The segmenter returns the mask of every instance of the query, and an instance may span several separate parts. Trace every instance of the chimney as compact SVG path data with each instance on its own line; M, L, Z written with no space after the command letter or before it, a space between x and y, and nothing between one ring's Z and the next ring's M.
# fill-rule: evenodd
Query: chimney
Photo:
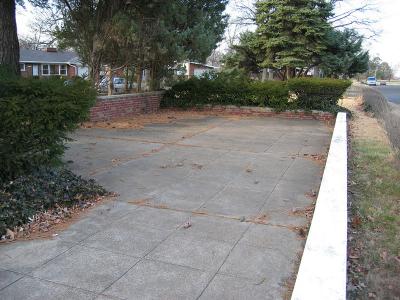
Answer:
M48 47L43 49L45 50L43 51L48 52L57 52L57 48L52 47Z

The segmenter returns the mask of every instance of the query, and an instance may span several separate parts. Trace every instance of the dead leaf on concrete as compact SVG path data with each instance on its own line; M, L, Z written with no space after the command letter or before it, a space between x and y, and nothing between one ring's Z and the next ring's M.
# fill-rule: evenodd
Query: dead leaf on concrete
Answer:
M304 228L300 227L298 230L298 233L301 238L306 238L306 230Z
M259 215L254 218L249 220L251 222L257 224L264 224L264 225L268 223L267 220L267 214L261 214Z
M144 205L148 204L151 199L149 198L145 198L141 199L136 199L127 201L127 203L133 204L136 205Z
M295 216L302 216L308 218L306 219L311 219L313 215L314 211L314 206L310 206L306 207L296 207L292 208L291 214Z
M186 229L190 228L192 225L191 221L189 219L188 221L184 223L183 228Z
M199 169L199 170L203 168L203 165L195 163L193 163L192 166L193 169Z

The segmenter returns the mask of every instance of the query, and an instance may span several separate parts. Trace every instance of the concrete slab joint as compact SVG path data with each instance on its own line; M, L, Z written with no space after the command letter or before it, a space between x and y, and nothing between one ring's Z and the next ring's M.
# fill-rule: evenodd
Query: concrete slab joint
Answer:
M346 113L339 113L337 117L329 152L312 222L306 243L291 300L333 299L334 300L346 299L346 265L347 257L346 253L347 245L347 136Z

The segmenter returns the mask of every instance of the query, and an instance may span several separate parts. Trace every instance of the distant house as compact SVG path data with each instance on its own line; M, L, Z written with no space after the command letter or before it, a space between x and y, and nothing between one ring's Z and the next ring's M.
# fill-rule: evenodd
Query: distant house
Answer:
M46 48L42 50L33 50L20 48L20 63L21 75L25 77L31 77L35 76L40 77L55 76L76 77L74 76L86 77L88 74L88 68L81 63L77 53L70 51L59 51L55 48Z
M219 69L218 68L214 66L201 63L193 62L186 62L182 64L185 66L186 71L184 75L190 78L194 76L197 77L199 77L205 73L212 71Z

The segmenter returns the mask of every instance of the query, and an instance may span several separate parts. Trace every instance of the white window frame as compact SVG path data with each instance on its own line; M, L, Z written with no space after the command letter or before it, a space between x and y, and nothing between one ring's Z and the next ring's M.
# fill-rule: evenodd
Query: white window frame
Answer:
M50 76L50 64L42 64L41 67L41 75L46 76ZM47 74L44 73L44 66L47 66Z
M68 68L67 64L41 64L41 75L44 76L52 76L56 75L63 76L67 76L68 74ZM56 69L59 71L51 75L51 66L56 66ZM44 67L47 66L47 73L44 73ZM62 66L64 66L63 70L65 70L65 72L63 71L62 73Z
M26 71L26 64L24 63L20 63L20 71Z
M60 64L59 67L59 75L67 76L68 74L68 66L65 64ZM64 70L65 69L65 73L61 71L63 70L62 69ZM62 68L63 67L64 67L66 68Z

